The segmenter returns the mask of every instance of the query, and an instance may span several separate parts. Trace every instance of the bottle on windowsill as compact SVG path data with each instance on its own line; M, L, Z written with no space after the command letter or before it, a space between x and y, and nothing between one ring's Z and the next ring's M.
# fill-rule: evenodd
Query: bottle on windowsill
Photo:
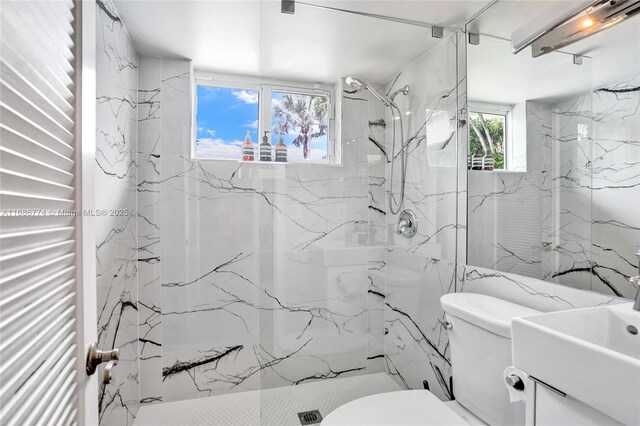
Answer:
M486 155L482 157L483 163L483 170L491 171L494 170L494 157L491 155Z
M245 161L254 161L254 145L251 139L250 132L249 130L248 130L244 141L242 145L242 160Z
M272 151L272 147L270 143L267 135L270 131L264 131L264 135L262 139L262 141L259 148L260 157L260 161L271 162Z
M285 143L284 142L282 135L280 135L279 141L275 148L276 154L275 162L287 162L287 147Z

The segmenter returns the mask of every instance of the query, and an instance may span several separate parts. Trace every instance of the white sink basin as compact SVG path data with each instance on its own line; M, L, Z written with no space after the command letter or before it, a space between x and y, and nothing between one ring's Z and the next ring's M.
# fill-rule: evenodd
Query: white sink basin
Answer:
M554 312L514 319L512 325L513 362L516 367L578 400L625 424L640 424L640 313L632 310L631 302L619 305Z

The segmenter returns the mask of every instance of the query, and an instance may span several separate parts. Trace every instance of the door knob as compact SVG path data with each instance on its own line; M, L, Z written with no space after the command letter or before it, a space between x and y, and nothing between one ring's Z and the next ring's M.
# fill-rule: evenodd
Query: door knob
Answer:
M90 345L90 347L87 355L86 370L88 375L94 374L98 365L104 362L108 362L107 367L105 370L105 375L104 379L106 380L108 372L110 381L112 375L111 370L118 361L119 359L119 349L113 349L109 351L103 351L98 349L95 342Z

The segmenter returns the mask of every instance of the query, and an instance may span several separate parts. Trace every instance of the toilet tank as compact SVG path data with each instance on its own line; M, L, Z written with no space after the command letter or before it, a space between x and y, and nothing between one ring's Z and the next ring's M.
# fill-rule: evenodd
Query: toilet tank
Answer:
M492 426L503 425L524 425L525 409L523 402L510 403L508 392L503 381L503 373L506 367L512 365L511 336L511 320L516 317L531 315L539 313L535 310L486 295L471 293L454 293L441 296L441 304L445 312L446 318L451 325L448 335L450 341L454 396L459 403L478 417Z

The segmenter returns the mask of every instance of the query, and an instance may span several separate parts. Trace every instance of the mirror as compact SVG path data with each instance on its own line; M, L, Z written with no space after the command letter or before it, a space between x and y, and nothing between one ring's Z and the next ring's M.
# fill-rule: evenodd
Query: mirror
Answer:
M468 182L468 229L467 264L545 280L582 289L630 298L636 293L628 277L638 274L637 250L640 244L640 18L636 17L562 49L533 59L529 48L517 54L512 53L510 38L513 31L530 22L532 8L544 14L545 2L533 2L518 15L517 7L500 1L468 25L466 32L480 34L479 44L467 44L469 109Z

